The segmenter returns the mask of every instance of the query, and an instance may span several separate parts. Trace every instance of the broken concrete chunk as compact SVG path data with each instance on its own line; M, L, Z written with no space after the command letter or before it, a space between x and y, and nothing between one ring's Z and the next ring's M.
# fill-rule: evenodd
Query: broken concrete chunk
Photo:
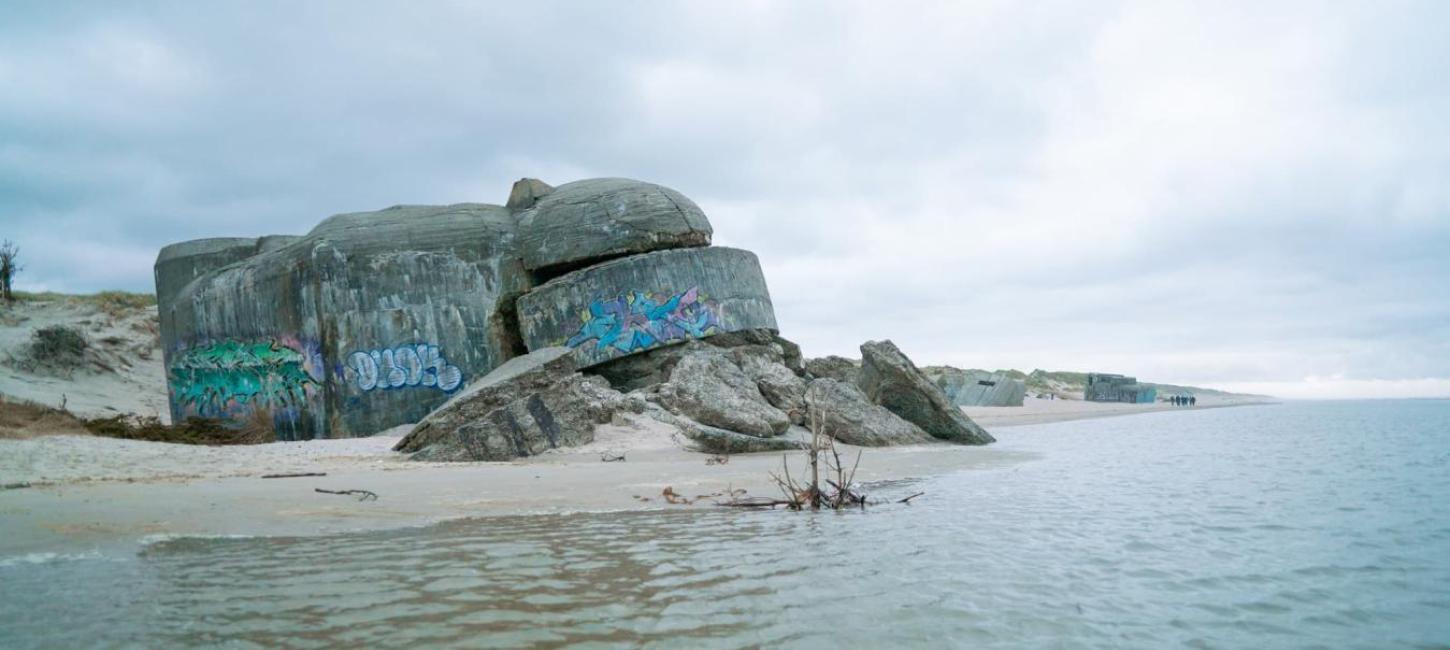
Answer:
M858 384L860 373L860 362L840 356L831 355L826 357L808 359L804 361L804 367L807 375L813 378L829 378L854 385Z
M963 444L988 444L996 440L968 417L889 340L867 343L861 346L862 358L859 385L869 399L919 427L935 438Z
M741 346L731 350L731 356L735 363L756 385L760 392L771 405L785 413L793 424L805 423L806 410L804 398L807 386L807 381L798 376L781 362L775 348L764 346Z
M759 437L769 437L781 434L791 425L789 417L766 400L753 380L747 375L721 350L702 344L690 344L671 372L669 381L659 386L655 400L670 411L690 418L702 424Z
M495 461L534 455L553 448L581 445L593 440L594 425L609 421L616 411L635 409L627 398L610 388L604 380L575 373L573 359L566 348L550 348L510 360L425 418L395 446L395 451L414 452L413 460L444 461Z
M747 435L696 423L686 422L679 427L682 434L694 443L698 451L717 454L730 454L801 450L805 444L799 437L788 434L771 438L763 438Z
M693 442L696 450L716 454L753 453L758 452L799 450L810 438L810 434L799 427L792 427L780 436L769 438L757 437L702 424L684 416L672 413L657 404L650 403L644 413L649 417L676 428L682 436Z
M854 385L829 378L812 380L803 399L824 434L833 436L843 443L864 446L885 446L928 442L932 439L917 426L904 420L885 408L870 402L864 393Z
M506 206L510 211L517 211L527 209L534 206L539 199L552 192L555 188L537 179L523 178L513 184Z

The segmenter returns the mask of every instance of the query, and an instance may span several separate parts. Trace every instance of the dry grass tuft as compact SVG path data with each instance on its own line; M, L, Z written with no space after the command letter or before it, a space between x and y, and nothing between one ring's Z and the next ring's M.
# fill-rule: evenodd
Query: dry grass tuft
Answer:
M13 401L0 396L0 439L25 439L47 435L86 434L84 422L67 411L24 401Z
M122 439L211 446L274 443L276 436L269 416L259 415L240 428L228 428L218 419L192 418L175 425L163 424L159 418L127 415L88 419L79 417L65 410L29 402L7 400L0 396L0 439L24 439L48 435L92 435Z
M84 420L85 428L95 435L122 439L211 446L257 444L275 441L275 435L269 431L264 435L251 428L232 429L227 427L219 420L208 418L190 418L178 424L172 425L163 424L157 417L149 417L120 415L112 417Z
M72 304L90 304L113 318L118 318L130 312L156 305L156 298L154 294L136 293L112 290L89 294L67 294L52 292L13 292L17 302L60 302Z
M94 302L98 309L113 319L119 319L132 312L156 305L156 297L151 294L142 294L117 291L103 291L90 297Z

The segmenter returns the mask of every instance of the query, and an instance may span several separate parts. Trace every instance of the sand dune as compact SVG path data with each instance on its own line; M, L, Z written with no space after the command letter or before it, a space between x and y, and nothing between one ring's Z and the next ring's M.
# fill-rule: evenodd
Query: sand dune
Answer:
M158 335L156 308L106 304L89 297L61 297L21 300L9 305L0 305L0 395L67 410L83 417L104 417L121 414L135 414L169 419L165 386L165 375ZM35 330L56 325L71 327L82 333L88 343L83 364L72 371L41 367L31 370L22 367Z

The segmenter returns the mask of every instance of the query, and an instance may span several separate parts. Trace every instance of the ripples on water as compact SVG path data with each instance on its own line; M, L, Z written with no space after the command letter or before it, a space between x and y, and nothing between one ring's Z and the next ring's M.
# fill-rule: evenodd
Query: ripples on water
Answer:
M672 647L901 647L1443 647L1450 642L1450 401L1306 404L1158 414L1000 430L1001 446L1043 452L1044 458L1012 468L961 473L908 484L873 487L881 495L926 490L913 504L846 513L688 511L496 518L399 531L309 538L185 539L156 544L136 558L96 558L0 564L0 646L136 646L333 647L413 644L506 647L568 644Z

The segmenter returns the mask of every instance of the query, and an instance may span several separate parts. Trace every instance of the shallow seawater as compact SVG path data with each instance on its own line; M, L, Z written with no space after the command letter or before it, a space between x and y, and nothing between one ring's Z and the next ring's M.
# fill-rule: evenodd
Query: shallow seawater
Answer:
M697 507L664 512L494 518L388 532L301 538L183 539L153 544L138 556L0 560L0 647L213 647L462 646L831 647L1446 647L1450 642L1450 401L1315 403L1154 414L999 430L1001 447L1039 452L1042 458L1015 466L870 487L880 498L927 492L911 503L844 513L737 512Z

